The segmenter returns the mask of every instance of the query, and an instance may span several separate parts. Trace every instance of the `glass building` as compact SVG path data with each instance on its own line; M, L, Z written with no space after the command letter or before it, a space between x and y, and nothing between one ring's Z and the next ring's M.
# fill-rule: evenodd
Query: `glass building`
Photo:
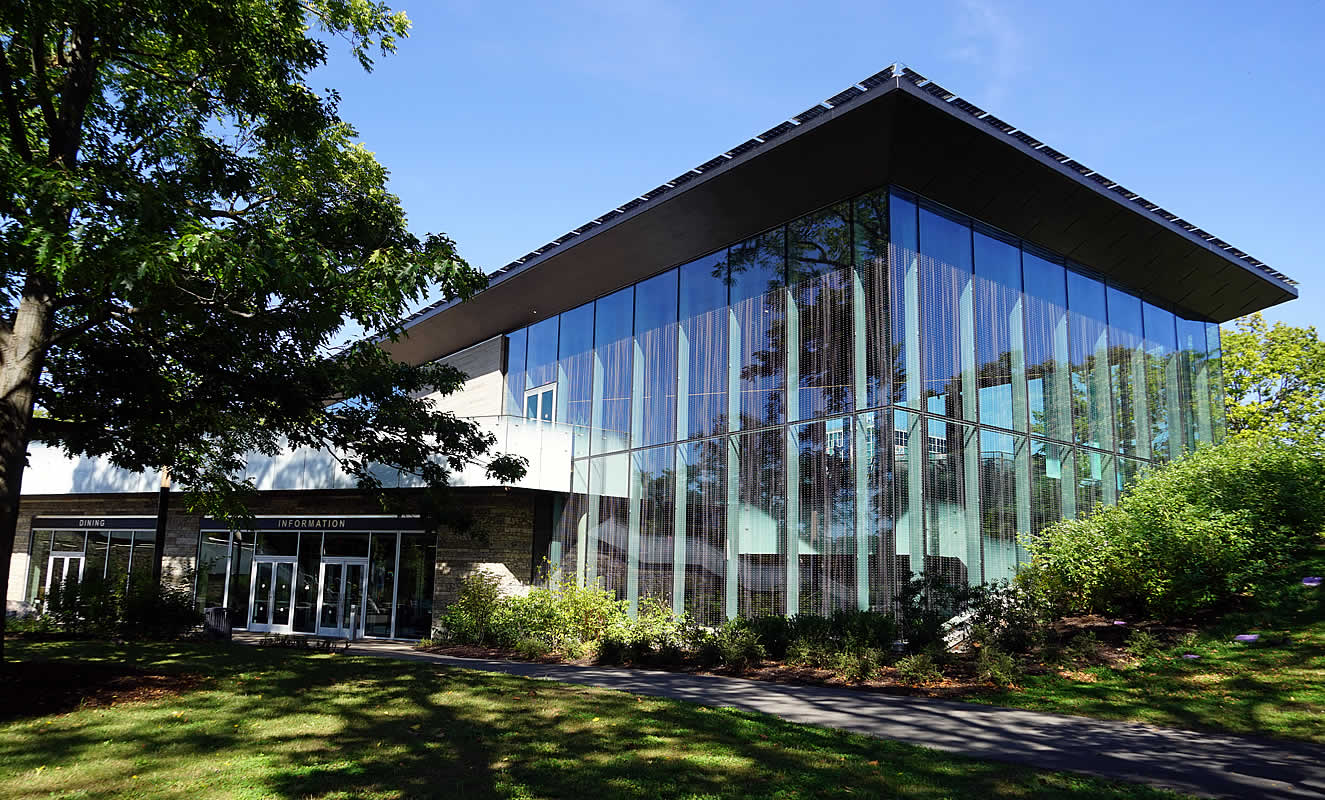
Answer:
M1116 500L1126 483L1150 465L1220 438L1222 395L1218 325L1158 305L1082 266L901 189L881 187L812 212L506 335L505 413L567 428L572 442L568 493L560 507L549 559L580 582L600 582L632 606L654 597L707 622L737 615L887 608L898 583L926 569L965 584L1010 578L1025 555L1018 536Z
M1026 558L1025 537L1111 502L1145 469L1222 438L1224 426L1219 324L1298 296L1290 278L907 68L893 65L500 268L476 297L432 305L405 321L405 336L379 344L401 362L443 362L469 375L462 392L434 398L440 409L478 422L501 451L527 456L530 470L515 487L497 486L478 463L451 475L455 510L479 520L487 544L428 530L411 515L388 519L327 453L253 454L243 477L259 489L256 530L234 532L201 517L173 516L174 532L152 551L156 519L125 522L156 507L155 478L37 453L25 477L20 529L7 608L26 609L56 581L136 573L155 551L188 577L200 605L230 607L237 625L255 631L420 639L474 570L494 571L510 589L551 575L604 586L634 608L650 597L707 624L735 616L890 608L899 586L921 571L970 585L1010 578ZM382 483L407 501L416 486L384 467ZM89 513L104 514L105 533L84 533Z

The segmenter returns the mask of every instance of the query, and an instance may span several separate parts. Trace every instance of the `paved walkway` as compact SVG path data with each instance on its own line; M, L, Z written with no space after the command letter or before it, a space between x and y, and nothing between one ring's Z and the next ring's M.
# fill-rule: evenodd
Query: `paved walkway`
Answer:
M537 664L452 657L416 651L408 644L392 642L359 642L349 649L350 654L408 660L564 682L771 714L793 722L836 728L985 759L1019 763L1046 769L1084 772L1111 779L1133 781L1199 795L1239 798L1325 798L1325 748L1300 744L931 699L897 696L826 687L784 685L736 678L634 669ZM258 638L236 634L236 640L253 642Z

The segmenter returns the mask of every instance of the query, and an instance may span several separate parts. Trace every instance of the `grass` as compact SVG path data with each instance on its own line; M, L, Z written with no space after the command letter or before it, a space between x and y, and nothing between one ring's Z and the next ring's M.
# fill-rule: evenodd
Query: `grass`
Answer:
M196 690L147 701L0 722L0 798L38 797L385 798L437 796L475 798L581 797L590 790L596 800L619 797L736 798L863 797L936 798L1153 798L1174 796L1143 787L966 758L748 713L432 665L206 644L11 643L8 656L20 660L75 660L132 665L158 673L203 673L213 677Z
M1052 712L1325 743L1325 589L1303 587L1301 577L1325 575L1325 551L1318 550L1315 556L1282 576L1279 589L1266 596L1256 611L1229 614L1202 628L1189 640L1123 667L1097 666L1074 667L1058 674L1025 677L1021 689L969 697L972 701ZM1253 632L1261 637L1254 645L1234 642L1235 635ZM1185 653L1197 655L1198 659L1183 659Z

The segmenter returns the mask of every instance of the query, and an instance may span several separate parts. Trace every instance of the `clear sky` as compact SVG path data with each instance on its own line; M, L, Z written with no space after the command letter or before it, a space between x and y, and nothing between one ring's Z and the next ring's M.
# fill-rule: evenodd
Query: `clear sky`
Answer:
M930 2L667 2L663 0L520 2L394 0L414 21L411 37L366 76L340 46L313 82L342 92L342 113L387 167L415 231L450 234L470 262L490 272L897 61L1298 280L1301 299L1267 311L1271 318L1325 330L1325 269L1320 255L1325 198L1325 5L1316 0L1261 2L994 2L990 0L934 0Z

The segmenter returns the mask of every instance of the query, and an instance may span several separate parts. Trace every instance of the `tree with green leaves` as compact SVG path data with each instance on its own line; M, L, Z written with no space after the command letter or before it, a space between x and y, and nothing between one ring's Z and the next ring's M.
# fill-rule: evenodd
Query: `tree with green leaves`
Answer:
M490 454L493 439L472 422L437 410L424 395L458 390L465 376L448 366L399 364L371 340L337 346L347 323L394 338L408 306L437 288L445 297L466 297L484 286L485 276L465 263L445 235L412 235L384 170L338 113L336 92L318 94L307 81L335 43L347 46L366 70L409 32L406 16L371 0L28 0L0 5L0 254L6 310L0 328L0 557L11 557L27 447L35 440L132 470L169 470L195 509L241 518L249 486L236 479L250 452L273 454L289 446L329 450L364 489L389 497L373 471L379 463L412 475L440 505L450 472L478 463L500 480L516 480L524 468L521 459Z
M1319 442L1325 440L1325 345L1313 327L1296 327L1277 322L1271 327L1259 312L1235 321L1233 327L1222 329L1222 353L1225 382L1227 427L1230 434L1266 435L1292 442Z

